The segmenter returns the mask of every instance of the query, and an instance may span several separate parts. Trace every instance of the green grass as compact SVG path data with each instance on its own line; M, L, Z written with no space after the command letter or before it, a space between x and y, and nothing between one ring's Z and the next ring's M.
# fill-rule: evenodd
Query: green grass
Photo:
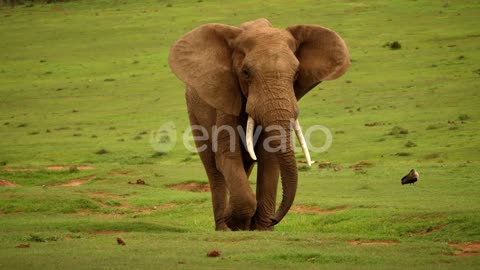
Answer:
M39 170L15 172L0 171L0 178L22 185L17 187L0 187L0 269L126 268L185 269L292 269L404 269L408 268L473 269L480 265L480 256L452 256L457 250L447 244L454 242L480 242L480 193L479 150L480 114L479 79L480 5L474 1L453 1L448 4L432 1L288 1L76 1L60 4L0 9L0 167L32 167ZM180 142L188 122L182 84L169 70L167 60L170 45L184 33L203 23L217 22L235 25L261 17L267 18L277 27L303 23L324 25L340 33L350 48L352 66L345 76L335 81L322 83L299 103L301 125L323 124L332 131L333 143L326 153L312 153L313 160L334 162L331 168L306 167L299 163L300 182L295 204L324 209L344 208L327 214L289 213L273 232L214 232L210 194L173 190L169 185L194 181L203 182L207 180L198 156L189 152ZM150 140L168 143L163 137L154 138L152 132L168 129L169 123L175 123L177 144L168 152ZM399 179L413 167L421 174L419 182L411 186L401 186ZM43 166L56 165L92 165L95 170L47 171ZM97 176L79 187L57 187L51 185L93 175ZM395 241L390 245L352 245L351 241ZM356 171L349 167L361 161L368 161L375 164ZM314 133L312 144L319 147L325 142L321 133ZM220 258L207 258L206 252L216 248L223 253ZM398 41L402 48L393 50L383 45ZM31 243L30 249L14 248L20 243ZM123 237L127 246L116 245L116 237ZM143 179L148 185L131 185L138 179ZM92 233L107 230L112 234Z

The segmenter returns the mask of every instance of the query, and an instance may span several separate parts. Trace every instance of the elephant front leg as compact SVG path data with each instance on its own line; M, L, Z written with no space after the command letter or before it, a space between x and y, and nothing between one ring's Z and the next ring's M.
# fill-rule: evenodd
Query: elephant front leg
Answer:
M226 213L226 223L231 230L249 230L251 221L256 209L256 199L248 181L247 173L245 170L240 147L238 131L235 129L237 121L235 116L226 115L220 113L217 119L217 133L212 136L212 143L217 145L217 150L215 156L217 169L222 173L230 196Z
M258 158L257 185L256 191L257 207L255 215L252 222L251 230L273 230L271 218L275 214L277 189L279 177L279 164L274 153L269 152L264 149L262 143L264 138L260 137L259 144L256 149L256 153Z
M213 210L215 223L215 231L223 231L230 230L226 224L226 216L227 194L227 190L225 180L223 176L216 168L215 162L215 158L213 153L208 151L204 151L206 152L200 153L200 155L208 176L211 193Z

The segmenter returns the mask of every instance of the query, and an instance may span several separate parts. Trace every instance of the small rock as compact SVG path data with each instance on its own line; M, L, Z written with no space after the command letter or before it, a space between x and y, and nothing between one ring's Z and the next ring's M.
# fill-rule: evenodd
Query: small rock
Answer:
M401 179L401 183L402 185L409 184L413 184L418 181L419 177L419 173L414 169L411 169L411 171Z
M210 250L207 254L207 257L219 257L221 254L221 252L217 250L213 249L214 250Z
M127 182L130 184L145 185L146 185L146 182L145 181L141 179L137 179L136 182L129 182L131 181Z
M120 245L126 245L126 244L122 238L118 237L117 239L117 243Z
M322 162L318 164L318 167L321 168L327 168L331 167L332 163L331 165L331 162L325 161L327 162Z

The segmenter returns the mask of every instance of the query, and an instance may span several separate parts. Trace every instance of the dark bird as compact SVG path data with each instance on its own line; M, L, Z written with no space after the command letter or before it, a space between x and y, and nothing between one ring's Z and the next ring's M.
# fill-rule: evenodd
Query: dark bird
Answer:
M401 184L403 185L408 184L412 184L418 181L419 177L419 175L417 171L414 170L416 169L412 169L410 172L401 179Z
M126 245L126 244L122 238L118 237L117 239L117 243L120 245Z

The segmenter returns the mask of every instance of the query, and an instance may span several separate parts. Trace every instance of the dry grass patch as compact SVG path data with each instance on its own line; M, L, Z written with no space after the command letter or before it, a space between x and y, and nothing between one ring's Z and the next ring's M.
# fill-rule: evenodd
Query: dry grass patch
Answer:
M96 175L92 175L87 177L81 178L73 179L67 182L61 183L57 183L50 186L61 187L65 187L80 186L93 179L96 178Z
M2 179L0 179L0 187L17 187L22 185L20 185L15 183L8 180Z
M457 256L476 256L480 255L480 242L469 242L465 243L449 243L448 245L457 249L457 251L452 255Z

